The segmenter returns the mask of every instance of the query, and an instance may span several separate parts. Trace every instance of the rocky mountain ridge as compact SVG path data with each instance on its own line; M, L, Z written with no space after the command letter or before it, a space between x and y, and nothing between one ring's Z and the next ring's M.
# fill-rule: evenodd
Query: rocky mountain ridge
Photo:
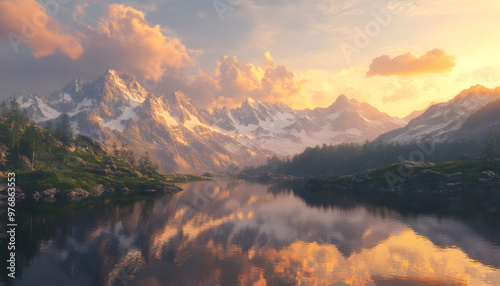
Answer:
M459 93L456 97L449 101L430 106L425 112L411 120L406 127L393 130L379 136L377 140L387 143L396 143L403 144L425 140L437 143L444 142L450 142L474 140L483 141L491 131L500 130L500 110L498 102L500 99L500 87L493 89L486 88L480 85L476 85Z
M74 134L80 134L94 138L109 148L115 143L123 142L138 155L148 150L153 159L160 163L160 170L164 172L186 172L199 173L207 171L214 172L225 171L230 165L235 164L241 167L265 162L266 158L273 155L292 155L302 151L307 147L325 143L332 144L347 142L361 142L374 139L382 133L407 125L405 120L385 114L367 103L360 103L341 94L330 107L301 110L295 110L282 103L270 103L260 102L249 98L235 109L222 108L211 111L195 107L189 97L180 91L168 94L156 95L144 88L132 75L119 75L113 70L108 70L96 80L89 83L77 78L61 89L48 96L24 91L16 94L22 108L27 110L29 117L42 126L50 120L57 120L66 112L69 116Z
M232 135L241 143L248 146L256 146L284 156L302 152L306 147L324 144L337 144L347 142L354 142L359 143L374 139L380 134L406 125L405 121L397 117L393 117L379 111L374 107L366 103L360 103L354 99L349 99L344 95L340 95L330 107L301 110L295 110L282 103L267 103L254 100L250 98L243 102L240 107L230 110L225 107L209 112L203 109L202 114L211 125L222 132Z

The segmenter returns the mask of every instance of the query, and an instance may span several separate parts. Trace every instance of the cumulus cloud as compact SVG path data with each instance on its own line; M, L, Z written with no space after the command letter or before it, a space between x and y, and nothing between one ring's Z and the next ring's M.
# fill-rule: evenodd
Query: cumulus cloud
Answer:
M93 4L76 5L73 11L62 7L58 10L42 3L46 10L33 0L0 0L0 51L0 60L5 76L0 77L0 84L3 88L0 92L0 98L7 98L22 89L39 92L50 93L77 77L93 80L110 68L122 73L133 74L139 82L159 93L174 91L178 89L187 90L194 76L186 74L186 68L195 65L196 58L203 52L199 49L187 49L180 38L174 36L169 27L151 24L146 21L144 13L130 7L114 4L104 6L102 10L96 10ZM35 26L37 30L35 35L20 44L18 53L14 53L8 38L10 33L17 32L21 37L25 21L39 21L46 18L42 15L49 15L46 26ZM28 56L32 53L35 58ZM100 15L95 14L100 11Z
M17 53L21 44L26 44L30 46L32 55L36 58L44 57L53 54L58 50L72 59L76 59L80 57L84 50L78 38L64 31L57 20L49 16L45 8L39 4L34 0L0 0L0 39L8 40Z
M112 4L104 8L103 13L94 29L88 26L79 18L85 17L85 4L81 6L77 5L73 14L73 18L78 25L69 33L52 17L55 12L48 11L34 0L0 0L0 39L15 41L14 48L19 49L20 44L26 44L30 46L31 52L35 58L39 58L52 55L59 51L72 59L81 70L93 70L102 73L108 68L113 68L120 72L127 72L143 78L149 82L158 80L167 72L194 64L189 54L196 56L201 54L201 50L188 50L179 38L166 36L159 25L153 26L148 23L143 12L120 4Z
M218 69L215 74L220 87L219 96L230 97L234 99L250 97L248 96L261 97L257 94L262 88L262 81L264 74L262 68L254 66L253 64L240 64L235 56L231 57L225 56L218 62Z
M386 76L396 75L405 76L428 73L439 73L451 71L455 64L455 57L446 54L445 50L435 49L427 52L423 56L417 57L409 53L398 56L392 59L389 56L385 55L373 59L366 76L369 77L377 75Z
M288 71L284 65L275 66L272 58L269 52L266 52L265 57L265 73L262 80L263 94L267 101L277 101L285 99L292 101L301 95L303 87L307 82L307 80L299 80L293 71Z
M311 98L317 98L317 106L327 106L340 94L345 94L350 98L354 98L360 102L366 102L374 106L379 110L394 116L405 116L416 109L423 109L431 102L438 102L447 101L463 89L468 87L475 82L470 79L464 80L458 85L453 74L447 74L436 78L434 74L427 74L416 77L366 77L367 67L359 66L354 66L337 72L333 72L325 70L311 70L301 75L309 80L309 85L306 94L312 93L317 96Z
M298 79L294 72L281 65L276 66L270 53L266 51L265 59L263 68L252 64L243 64L238 61L236 57L225 56L218 61L218 68L212 73L208 74L201 71L191 85L193 96L195 100L203 105L210 107L223 106L233 107L238 105L244 100L249 97L262 101L271 102L281 101L290 103L299 98L307 81Z
M154 26L150 26L145 18L144 13L133 8L118 4L112 4L106 8L94 33L90 33L88 37L88 44L98 48L97 54L104 54L109 56L112 61L109 67L125 72L139 73L152 80L157 80L166 72L172 68L178 68L191 65L192 61L186 48L181 42L181 40L175 37L168 37L163 34L159 25Z

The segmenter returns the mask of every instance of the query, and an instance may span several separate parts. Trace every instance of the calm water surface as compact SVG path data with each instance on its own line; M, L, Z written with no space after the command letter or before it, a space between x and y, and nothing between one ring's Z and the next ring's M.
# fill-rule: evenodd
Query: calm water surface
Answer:
M286 285L500 285L500 239L498 229L481 222L444 216L425 214L408 216L387 208L369 206L365 204L317 204L293 191L270 189L265 185L236 181L221 182L202 182L179 185L185 190L174 195L128 203L115 203L25 214L18 235L18 278L11 285ZM2 282L7 281L2 273Z

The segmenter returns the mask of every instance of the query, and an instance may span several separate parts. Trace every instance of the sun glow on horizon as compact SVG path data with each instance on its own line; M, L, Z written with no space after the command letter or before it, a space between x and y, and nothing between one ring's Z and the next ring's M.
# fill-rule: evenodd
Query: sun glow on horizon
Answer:
M92 78L109 68L154 82L155 92L166 93L181 90L190 96L196 105L207 108L218 106L236 107L248 97L267 102L281 101L296 109L327 107L341 94L368 103L393 116L404 116L433 102L449 100L462 90L478 84L492 88L500 86L500 32L497 28L500 4L497 0L463 1L439 0L414 0L399 4L370 0L361 0L348 3L340 0L322 1L293 0L292 4L253 2L242 2L237 7L223 12L223 18L218 17L213 8L184 3L169 3L163 6L152 3L129 2L72 4L55 14L35 1L5 0L2 4L0 23L0 48L11 53L13 46L17 52L4 59L7 77L0 79L0 84L7 87L0 95L5 98L22 89L39 91L41 83L49 94L59 87L59 81L84 74ZM51 25L44 27L23 45L23 40L13 45L7 38L9 32L23 33L23 24L10 16L17 15L32 19L36 13L44 13ZM25 74L11 69L8 63L24 62L24 68L38 70L43 66L44 73ZM177 10L179 15L165 18L158 15ZM190 21L190 25L182 26L183 21ZM191 24L201 30L189 29Z

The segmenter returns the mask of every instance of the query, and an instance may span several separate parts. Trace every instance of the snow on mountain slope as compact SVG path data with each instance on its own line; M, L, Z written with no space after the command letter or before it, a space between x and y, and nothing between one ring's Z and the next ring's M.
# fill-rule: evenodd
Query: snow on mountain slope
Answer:
M383 142L398 143L407 143L422 140L431 140L435 142L441 142L454 141L456 138L452 135L462 128L464 124L470 116L477 112L485 106L492 102L500 99L500 88L490 89L477 85L463 91L450 101L433 105L427 109L424 113L410 121L406 127L387 132L376 139Z
M156 96L142 87L132 76L126 75L119 76L115 71L110 70L93 82L84 82L78 79L72 82L62 89L48 96L23 92L17 94L21 107L27 110L30 117L42 125L45 121L57 119L63 113L70 115L71 125L75 134L81 133L96 139L110 148L113 142L117 143L124 142L139 155L148 150L155 161L159 162L161 170L167 172L187 172L224 171L232 162L242 166L263 162L271 153L247 147L236 141L232 136L225 134L214 128L201 116L188 97L181 92L166 95Z
M332 144L347 142L362 142L373 139L383 133L396 128L404 126L406 122L396 117L392 117L380 111L366 103L360 103L353 99L349 100L345 95L341 95L332 105L326 108L317 108L313 110L294 110L282 103L273 104L260 102L250 98L243 102L240 107L230 110L226 108L216 109L211 112L204 110L202 114L210 124L221 131L232 135L241 143L248 146L257 146L281 155L289 155L303 151L307 147L325 143Z
M57 120L63 112L69 114L74 134L80 133L94 138L109 147L114 143L125 142L137 155L149 151L153 158L160 163L161 170L167 172L186 172L223 171L232 163L242 166L263 163L267 157L275 154L282 155L292 155L302 151L307 147L325 143L332 144L347 142L362 142L373 139L385 132L404 126L406 122L399 118L390 116L365 103L360 103L341 94L330 107L308 110L295 110L282 103L263 103L250 98L243 102L240 107L230 110L226 108L216 109L211 112L203 109L197 109L192 103L191 99L180 91L157 96L140 85L132 75L118 75L114 70L108 70L94 82L85 82L80 79L72 81L62 89L48 96L23 92L17 94L22 107L28 111L30 117L42 126L47 120Z
M451 134L448 138L457 141L468 141L472 139L478 142L486 141L491 135L500 134L500 98L489 103L468 117L461 128Z
M433 105L440 103L438 102L431 102L430 104L423 109L419 110L415 110L413 111L408 115L403 118L404 120L408 122L417 117L423 114L427 109Z

